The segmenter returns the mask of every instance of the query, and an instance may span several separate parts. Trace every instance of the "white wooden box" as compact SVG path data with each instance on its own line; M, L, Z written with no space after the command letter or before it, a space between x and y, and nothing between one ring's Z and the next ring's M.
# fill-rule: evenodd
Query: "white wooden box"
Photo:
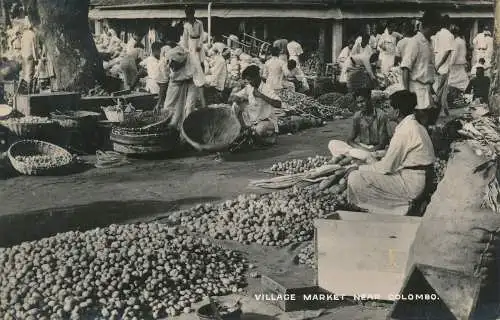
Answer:
M317 284L320 288L328 291L338 296L357 297L367 294L366 299L393 301L400 291L404 282L409 252L422 218L340 211L325 219L319 219L315 221L315 240L317 263Z

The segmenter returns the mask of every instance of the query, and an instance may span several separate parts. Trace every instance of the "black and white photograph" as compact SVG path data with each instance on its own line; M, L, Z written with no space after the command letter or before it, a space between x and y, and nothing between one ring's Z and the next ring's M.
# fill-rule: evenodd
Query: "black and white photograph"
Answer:
M0 0L0 320L496 320L500 320L500 72L500 0Z

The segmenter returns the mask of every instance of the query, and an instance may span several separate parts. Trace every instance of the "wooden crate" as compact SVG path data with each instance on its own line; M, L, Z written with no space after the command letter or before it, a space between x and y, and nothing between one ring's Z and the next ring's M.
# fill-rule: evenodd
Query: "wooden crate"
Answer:
M79 104L80 98L80 93L62 92L54 92L52 93L47 93L24 95L17 95L15 99L15 105L17 110L26 116L49 116L51 112L58 110L62 111L69 110L76 110Z
M319 219L315 221L315 240L317 264L317 285L324 290L343 296L364 298L372 300L393 301L395 296L399 293L404 282L407 262L410 248L414 239L422 218L351 212L337 212L326 219Z

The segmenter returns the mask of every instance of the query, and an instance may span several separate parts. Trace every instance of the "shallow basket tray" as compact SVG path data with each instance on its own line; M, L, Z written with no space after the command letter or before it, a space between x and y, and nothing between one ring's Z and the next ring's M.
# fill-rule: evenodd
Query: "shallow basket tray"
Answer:
M21 140L11 145L8 151L8 156L13 168L20 173L26 175L53 175L63 173L73 164L73 158L71 154L63 148L47 142L36 140ZM40 167L28 165L26 163L16 160L16 156L45 155L49 155L57 152L62 152L66 158L65 162L58 166L50 167Z
M198 309L196 314L200 320L215 320L217 319L213 314L212 308L210 304L205 304L207 305L202 306ZM241 308L230 313L221 316L220 318L223 320L240 320L241 318L242 313Z
M232 144L240 135L242 127L236 115L231 107L227 105L211 108L205 108L194 111L185 119L181 127L181 135L189 144L199 151L222 151L228 149ZM203 137L211 133L204 132L204 130L209 130L208 125L212 125L212 127L222 131L217 139L214 143L208 143L201 141Z

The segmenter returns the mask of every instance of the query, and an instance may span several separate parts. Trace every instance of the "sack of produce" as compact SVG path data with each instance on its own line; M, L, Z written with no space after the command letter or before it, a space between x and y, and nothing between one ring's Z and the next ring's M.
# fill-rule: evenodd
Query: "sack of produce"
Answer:
M490 170L474 172L477 167L484 163L484 158L477 156L468 142L462 142L454 145L456 151L450 159L443 179L435 192L423 218L412 247L407 265L412 276L420 273L447 307L455 319L471 319L471 314L476 307L478 295L497 287L495 261L498 245L498 233L500 229L500 215L489 209L482 208L485 191L489 189L489 184L496 178L496 166ZM405 285L404 292L420 293L411 281ZM395 312L400 304L403 309L404 301L398 301ZM460 281L457 285L457 279L467 279ZM490 319L483 317L477 317L477 319Z
M200 109L193 112L184 120L181 129L181 133L184 139L197 150L216 151L221 151L226 149L238 138L242 127L233 109L228 105L221 105L219 106Z

